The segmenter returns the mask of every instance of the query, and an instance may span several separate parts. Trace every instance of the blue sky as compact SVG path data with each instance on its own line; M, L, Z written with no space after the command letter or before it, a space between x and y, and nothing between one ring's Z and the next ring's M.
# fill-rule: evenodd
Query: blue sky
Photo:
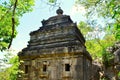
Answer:
M24 16L20 18L20 24L17 29L18 33L17 37L13 40L12 47L12 49L19 51L25 47L27 46L27 42L28 42L30 37L29 34L32 31L39 29L39 27L43 26L41 24L41 22L44 18L45 20L52 16L55 16L56 14L56 9L57 11L58 7L52 7L48 5L44 2L41 2L44 0L40 1L42 0L36 0L35 7L34 5L34 10L32 12L24 14ZM59 0L60 2L60 7L63 9L64 13L64 14L69 15L70 15L73 21L78 23L80 21L84 21L85 19L85 17L83 15L85 11L83 10L84 11L80 13L81 10L75 10L76 8L75 9L74 4L75 0ZM84 9L82 6L81 9L83 8Z

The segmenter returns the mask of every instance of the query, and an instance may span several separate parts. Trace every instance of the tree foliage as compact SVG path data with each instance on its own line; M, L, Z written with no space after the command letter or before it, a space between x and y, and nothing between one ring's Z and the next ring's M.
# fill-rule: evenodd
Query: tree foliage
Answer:
M19 61L18 56L15 56L10 53L6 53L8 54L4 55L4 58L0 60L1 61L0 66L1 64L0 71L0 80L16 80L17 79L17 75L19 71L19 69L18 71Z
M88 36L90 31L91 33L93 31L93 27L92 27L85 22L81 21L78 26L79 30L81 30L82 33L86 39L88 39L92 36Z
M97 30L97 32L95 27L91 27L91 26L84 22L80 22L78 26L78 27L81 31L85 37L86 39L86 45L87 49L92 56L93 59L99 59L99 61L102 61L102 60L105 55L107 57L108 56L110 55L106 55L109 53L106 53L106 48L110 46L115 42L115 38L114 35L108 34L110 33L104 32L105 33L106 33L103 37L102 39L101 36L99 36L101 33L101 31ZM103 62L104 61L106 60L103 60ZM108 58L104 58L106 59Z
M8 48L7 47L9 48L11 46L13 38L15 38L17 33L16 28L19 24L19 18L24 14L28 12L32 11L32 7L34 4L34 0L4 0L2 1L0 0L1 1L0 4L0 50L4 50Z
M112 34L114 34L117 40L119 40L120 38L120 1L118 0L77 0L76 2L77 4L81 4L81 5L85 6L85 7L87 10L87 15L88 19L93 18L96 13L100 18L100 16L104 18L104 19L108 19L106 21L106 27L110 28L108 29L113 31ZM113 23L110 23L110 20L113 20L115 20L111 22Z

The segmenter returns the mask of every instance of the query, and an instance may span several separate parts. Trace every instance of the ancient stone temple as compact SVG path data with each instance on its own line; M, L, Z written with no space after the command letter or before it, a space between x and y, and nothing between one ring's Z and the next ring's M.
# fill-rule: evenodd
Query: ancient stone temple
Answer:
M77 27L76 23L75 22L74 24L69 15L63 15L63 10L60 8L56 11L57 15L49 18L50 19L44 20L42 22L42 27L41 27L37 30L30 33L30 41L28 42L28 46L21 51L18 55L20 59L20 60L24 60L21 62L20 69L24 71L24 73L23 74L19 74L18 79L19 80L90 80L91 76L91 71L92 59L90 55L87 51L85 45L85 40L82 34L78 28Z

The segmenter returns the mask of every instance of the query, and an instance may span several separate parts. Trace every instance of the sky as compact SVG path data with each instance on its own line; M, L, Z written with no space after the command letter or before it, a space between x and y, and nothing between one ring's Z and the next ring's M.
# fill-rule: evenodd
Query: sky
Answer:
M61 8L64 12L63 14L67 15L71 15L70 16L74 23L75 22L79 23L79 21L83 21L87 18L84 17L85 11L84 7L82 6L75 5L75 0L58 0L59 2L57 3L60 3L59 6L56 7L55 5L54 7L47 4L45 3L47 2L43 2L46 0L36 0L35 5L33 8L33 11L29 13L24 14L20 19L20 24L17 29L18 33L16 37L13 41L11 48L12 49L16 51L16 52L20 51L27 46L29 39L30 41L30 37L29 33L32 31L39 29L39 27L43 26L41 24L41 22L44 18L45 20L48 19L48 18L56 15L56 10L59 8L57 7L61 7Z

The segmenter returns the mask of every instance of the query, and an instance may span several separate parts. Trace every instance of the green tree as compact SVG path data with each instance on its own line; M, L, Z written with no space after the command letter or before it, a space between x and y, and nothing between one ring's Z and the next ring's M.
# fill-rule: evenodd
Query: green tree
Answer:
M17 79L17 75L19 71L18 67L19 65L19 61L18 56L16 56L10 53L6 53L8 54L5 54L3 59L1 59L2 62L0 64L1 65L0 70L0 80L16 80Z
M80 29L82 33L86 39L90 39L91 38L90 34L88 37L89 32L92 32L94 30L93 27L92 27L85 22L81 21L78 25L79 31Z
M112 34L114 34L116 38L116 40L119 40L120 38L120 1L118 0L77 0L76 3L76 4L80 4L84 6L85 6L85 7L87 10L87 15L88 19L92 19L91 18L95 16L93 15L98 15L100 17L104 17L102 18L106 19L106 27L110 28L108 29L112 31ZM113 20L111 24L110 21L110 20Z
M107 32L106 33L104 29L102 29L102 32L103 30L105 34L104 35L102 39L101 34L102 36L101 31L101 30L97 29L97 31L95 27L91 27L91 26L84 22L80 22L78 26L78 27L81 31L84 36L85 36L86 40L86 45L87 49L90 53L91 54L93 59L99 59L101 62L104 55L106 56L105 52L107 51L105 49L109 46L110 46L115 42L115 38L114 35L112 35Z
M4 1L0 0L0 49L1 51L6 49L10 47L12 43L13 39L14 38L15 38L17 33L16 28L19 24L19 18L23 16L23 14L27 13L28 12L32 11L32 6L34 6L34 0L2 0Z

